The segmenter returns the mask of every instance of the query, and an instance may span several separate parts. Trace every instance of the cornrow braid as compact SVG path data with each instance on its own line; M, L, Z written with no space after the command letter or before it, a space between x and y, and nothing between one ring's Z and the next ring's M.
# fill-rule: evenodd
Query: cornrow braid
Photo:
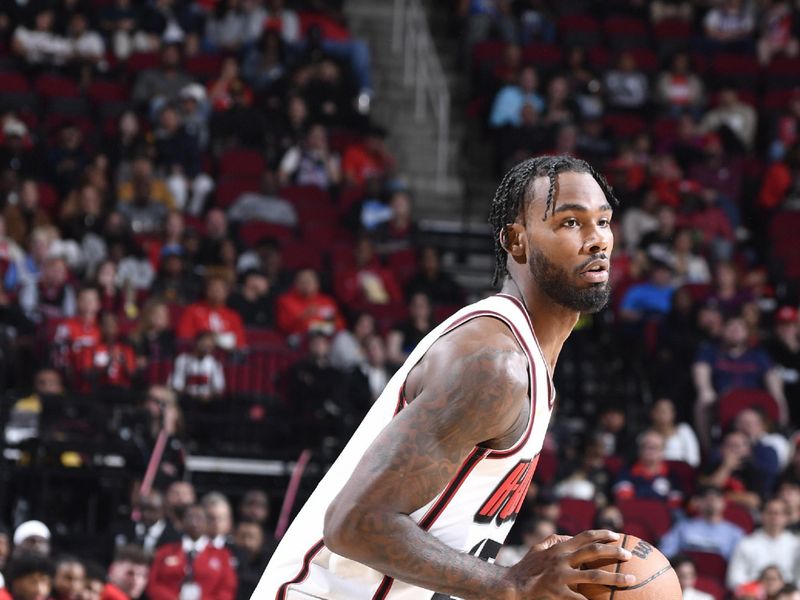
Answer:
M507 276L507 252L504 246L503 236L507 226L517 221L524 202L532 198L529 189L536 178L548 177L549 185L543 220L547 219L549 213L553 213L555 209L555 198L558 174L565 172L589 173L601 188L607 200L612 207L617 207L619 203L606 179L584 160L565 155L558 156L539 156L520 162L506 173L497 189L491 205L488 220L493 230L495 257L495 269L492 282L495 286Z

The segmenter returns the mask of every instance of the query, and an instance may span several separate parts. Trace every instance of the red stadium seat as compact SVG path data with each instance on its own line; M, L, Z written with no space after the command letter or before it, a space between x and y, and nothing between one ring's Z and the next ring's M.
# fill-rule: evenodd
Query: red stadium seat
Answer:
M50 97L58 96L63 97L76 97L81 95L80 89L73 79L57 75L48 74L44 74L36 80L34 87L37 93L43 96Z
M696 589L711 595L716 600L724 600L726 596L725 588L717 579L700 574L698 574L695 586Z
M603 23L603 31L610 46L618 50L646 47L649 41L648 32L642 20L623 16L612 16L605 19Z
M558 465L556 453L547 448L543 448L540 453L536 470L534 474L534 479L538 484L546 486L552 484L555 478Z
M596 511L596 507L594 502L586 500L571 498L562 498L559 500L560 514L557 524L558 532L563 532L568 535L575 535L580 532L591 529L594 522Z
M653 26L653 33L660 50L665 54L671 54L680 49L684 49L688 48L691 40L692 32L692 26L690 22L680 19L665 19L660 21ZM670 52L663 52L668 49Z
M693 551L687 551L683 553L694 562L697 572L724 585L727 568L727 562L724 557L716 553L711 552Z
M724 510L723 517L743 529L748 534L752 532L755 526L753 516L747 508L735 502L728 501Z
M219 176L231 176L235 175L240 176L261 177L266 167L266 163L260 152L254 150L240 149L234 149L226 152L220 156L218 167Z
M738 413L747 408L758 408L764 411L768 419L775 423L779 421L779 408L777 402L768 392L758 389L742 389L729 391L719 399L718 413L720 425L723 430L727 430Z
M139 52L131 55L128 59L126 65L126 69L133 75L137 74L142 71L155 68L160 64L160 55L156 52Z
M301 241L290 240L286 240L281 243L281 252L283 265L290 270L296 270L306 268L310 268L319 271L323 269L323 264L322 255L317 247L313 246Z
M265 346L270 347L274 346L279 347L283 347L286 342L284 335L277 331L271 329L251 328L246 328L245 334L248 347L252 348L263 347Z
M112 81L100 80L95 80L87 87L87 95L93 103L98 104L109 102L126 102L129 98L129 90L124 84Z
M197 54L186 59L185 66L186 71L197 78L206 81L217 77L220 73L223 60L223 57L217 54Z
M39 205L41 209L55 217L55 215L58 208L59 200L56 190L49 184L42 182L38 182L37 187L39 195Z
M417 255L416 251L411 249L391 253L387 258L387 264L389 268L395 276L399 284L403 287L411 278L416 273L417 267Z
M660 500L631 498L617 501L617 505L622 513L626 525L630 523L637 523L649 532L648 540L658 541L671 527L671 517L668 506Z
M395 304L375 305L370 305L359 307L373 316L375 320L377 329L382 332L387 332L392 328L398 325L408 317L408 311L406 306L400 302Z
M459 305L449 305L442 305L434 306L433 312L434 316L434 320L437 324L442 322L449 317L456 313L463 306Z
M563 59L563 53L560 47L554 44L532 44L524 47L522 53L522 59L525 64L531 64L545 70L551 70L561 66Z
M242 242L249 247L254 247L258 241L265 237L274 238L280 240L286 240L291 239L294 235L294 231L290 228L276 224L256 221L254 222L248 222L244 223L239 227L238 236Z
M0 93L4 94L12 92L30 92L30 86L26 78L18 73L10 72L0 72Z
M596 46L600 41L600 29L599 22L591 16L584 14L574 14L561 17L558 22L558 28L562 41L568 46Z
M671 461L666 461L670 474L673 475L680 485L680 489L687 497L692 495L695 489L696 483L697 473L694 467L687 463L682 461Z
M472 49L472 63L473 67L479 68L483 65L493 64L501 60L505 51L506 43L501 41L493 40L487 40L474 45Z
M309 185L294 185L281 188L279 195L292 203L295 207L304 206L312 206L331 205L331 199L329 193L324 189L317 186Z
M791 58L780 56L774 58L766 68L765 81L768 89L790 89L800 85L800 58Z
M603 117L603 125L607 128L616 136L622 138L632 138L646 130L647 124L643 118L635 115L625 114L608 114Z
M760 75L760 66L758 62L754 57L738 54L719 53L714 56L712 60L713 75L721 81L734 84L738 88L755 89L759 83Z
M259 191L261 187L261 183L260 178L249 176L235 176L223 178L218 182L215 194L216 201L215 205L220 208L226 208L233 204L240 195L245 192L250 192Z

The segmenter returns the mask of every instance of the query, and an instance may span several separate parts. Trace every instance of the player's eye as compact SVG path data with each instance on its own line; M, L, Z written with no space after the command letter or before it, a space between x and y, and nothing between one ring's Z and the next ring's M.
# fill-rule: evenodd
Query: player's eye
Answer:
M578 220L574 218L568 218L563 221L562 224L565 227L572 228L578 226Z
M598 225L602 227L608 227L610 224L610 219L608 218L602 218L598 221Z

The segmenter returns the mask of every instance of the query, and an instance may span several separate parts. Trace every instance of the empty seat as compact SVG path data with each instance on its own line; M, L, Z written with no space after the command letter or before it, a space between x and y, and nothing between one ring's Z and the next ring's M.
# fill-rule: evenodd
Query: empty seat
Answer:
M288 240L294 236L294 231L290 228L277 224L255 221L257 222L248 222L243 224L239 227L238 236L247 246L254 247L258 241L264 238L272 238L280 240Z
M219 159L218 170L220 176L241 175L255 177L260 177L263 173L266 167L266 163L260 152L254 150L240 149L226 151Z
M729 391L719 399L718 413L720 425L723 430L727 430L733 420L740 412L746 408L758 408L764 411L768 419L774 423L778 422L779 416L779 408L777 402L768 392L758 389L742 389Z
M617 505L622 513L626 524L636 522L650 533L649 539L656 542L671 528L671 517L668 506L661 500L632 498L617 501Z
M724 585L727 568L727 562L724 557L716 553L710 552L694 551L690 551L683 552L694 562L697 572L705 577L711 578L721 584Z
M559 500L560 514L557 524L559 531L570 535L574 535L578 533L592 528L594 522L596 511L596 507L593 501L571 498L562 498Z

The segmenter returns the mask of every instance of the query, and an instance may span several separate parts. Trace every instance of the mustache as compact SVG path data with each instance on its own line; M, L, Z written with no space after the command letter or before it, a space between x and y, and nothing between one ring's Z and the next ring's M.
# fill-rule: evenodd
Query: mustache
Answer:
M599 260L605 260L609 261L609 269L610 267L610 261L608 255L604 253L599 253L591 256L580 265L576 268L575 272L579 273L587 267L593 262Z

